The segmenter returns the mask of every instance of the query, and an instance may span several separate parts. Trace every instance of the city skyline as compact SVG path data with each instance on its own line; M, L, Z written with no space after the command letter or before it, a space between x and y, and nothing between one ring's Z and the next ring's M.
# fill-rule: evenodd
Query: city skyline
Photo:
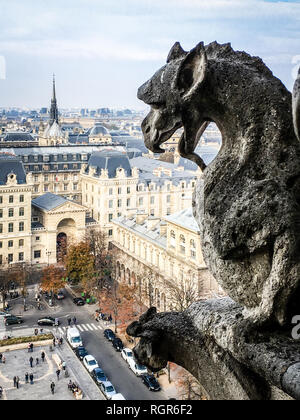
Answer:
M184 49L188 50L201 40L206 44L212 41L231 42L234 49L244 50L252 55L260 56L278 78L291 90L296 70L300 64L299 36L300 5L298 1L251 0L247 2L240 0L212 0L208 2L200 2L196 0L165 0L162 4L156 0L130 0L119 2L88 0L76 0L62 4L55 0L48 5L30 0L21 3L14 0L10 2L0 1L2 18L0 50L0 77L1 107L27 107L32 108L49 107L52 75L56 74L58 108L96 108L100 107L145 109L145 105L136 98L137 88L150 77L154 70L164 65L169 50L175 41L180 41Z

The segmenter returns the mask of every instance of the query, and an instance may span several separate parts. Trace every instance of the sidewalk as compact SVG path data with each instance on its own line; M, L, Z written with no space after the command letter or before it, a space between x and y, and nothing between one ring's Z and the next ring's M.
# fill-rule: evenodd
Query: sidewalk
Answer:
M0 384L4 390L4 399L21 399L40 400L51 399L74 400L72 393L67 388L68 381L71 380L78 384L82 391L86 400L105 400L105 398L89 374L69 346L65 340L64 343L60 348L56 345L51 352L49 345L34 347L33 353L28 353L27 349L9 351L5 352L6 364L0 364ZM13 331L13 337L26 336L33 335L33 328L25 328ZM69 376L65 377L62 370L58 381L55 373L61 361L65 361ZM26 372L34 374L34 385L26 384L24 380L24 376ZM14 388L12 379L16 375L20 377L20 389ZM42 350L46 355L46 362L43 364L40 358L38 366L35 361L36 357L40 357ZM56 385L56 391L53 396L50 392L50 384L53 380ZM29 363L29 358L31 354L34 359L34 365L31 370ZM55 330L44 329L44 333L52 332L56 336Z

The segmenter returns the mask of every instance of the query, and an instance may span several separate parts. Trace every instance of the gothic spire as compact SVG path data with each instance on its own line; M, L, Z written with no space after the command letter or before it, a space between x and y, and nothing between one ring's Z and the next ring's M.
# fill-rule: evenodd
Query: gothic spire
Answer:
M56 98L55 81L55 76L53 73L53 92L51 101L50 116L50 122L49 120L50 127L54 122L55 120L58 125L58 111Z

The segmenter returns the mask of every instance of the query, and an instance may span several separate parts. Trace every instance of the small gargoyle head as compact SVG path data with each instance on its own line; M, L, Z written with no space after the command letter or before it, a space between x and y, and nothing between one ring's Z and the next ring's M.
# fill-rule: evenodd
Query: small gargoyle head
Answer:
M156 308L152 307L138 319L140 321L135 321L127 327L126 333L134 337L139 337L140 339L139 343L134 347L133 352L136 358L141 364L145 365L153 372L157 372L166 366L168 361L166 357L164 357L164 352L162 346L162 339L160 331L155 328L155 324Z

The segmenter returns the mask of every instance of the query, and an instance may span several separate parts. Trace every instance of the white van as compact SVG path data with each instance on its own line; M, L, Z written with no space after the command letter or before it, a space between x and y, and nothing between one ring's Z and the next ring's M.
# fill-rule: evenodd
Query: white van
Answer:
M117 393L113 395L112 394L111 400L126 400L122 394L121 393Z
M70 344L73 347L71 348L76 348L82 346L83 346L82 340L79 332L77 328L75 327L70 328L70 326L67 330L67 339Z

